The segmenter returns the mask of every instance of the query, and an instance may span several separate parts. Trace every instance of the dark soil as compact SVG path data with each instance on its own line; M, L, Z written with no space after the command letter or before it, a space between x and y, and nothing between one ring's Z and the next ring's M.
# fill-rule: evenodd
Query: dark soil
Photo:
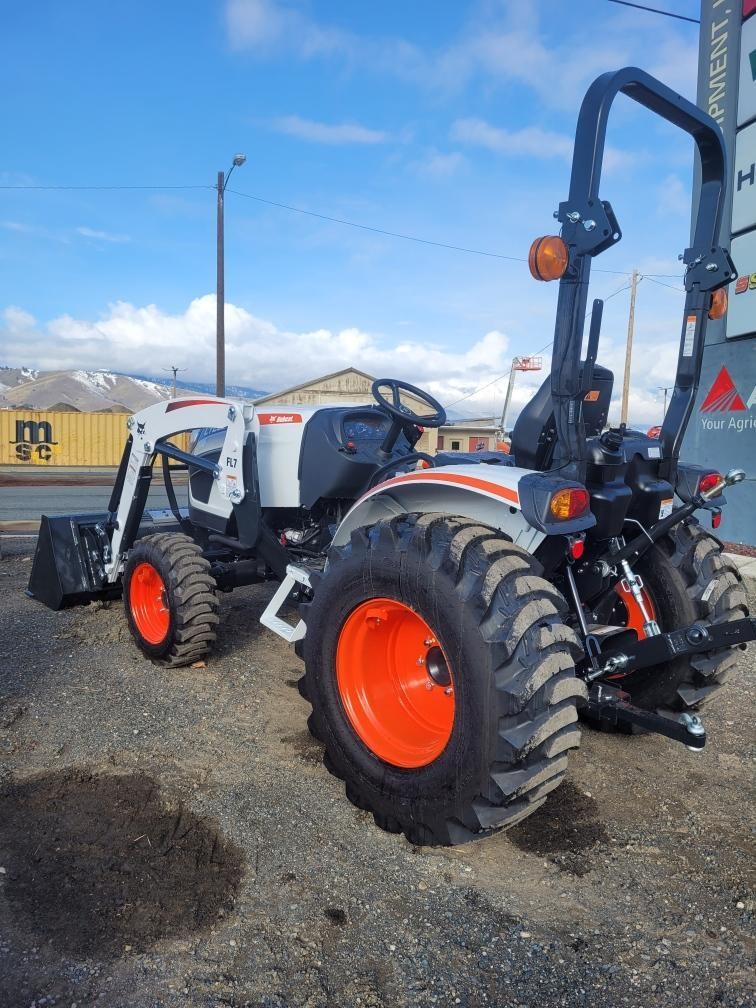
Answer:
M584 855L597 844L606 843L610 840L601 818L598 803L568 780L554 794L549 801L533 814L509 832L509 839L522 850L545 856L564 870L581 877L590 870L590 862Z
M125 947L142 952L158 939L201 931L230 909L243 872L244 852L223 839L213 821L200 818L179 803L172 806L161 800L159 783L143 773L97 775L78 770L57 772L6 785L0 792L0 861L5 869L5 895L17 925L63 952L79 957L95 954L100 960L122 955Z

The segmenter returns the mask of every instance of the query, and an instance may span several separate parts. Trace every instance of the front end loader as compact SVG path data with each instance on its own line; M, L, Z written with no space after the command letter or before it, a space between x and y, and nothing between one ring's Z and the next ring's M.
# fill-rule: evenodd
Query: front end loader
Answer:
M708 516L716 527L725 504L724 491L745 478L739 469L724 475L678 458L698 385L707 321L721 311L735 268L717 241L727 173L721 131L705 113L644 72L630 67L596 79L580 110L569 194L556 212L561 232L535 241L528 262L536 280L560 280L551 374L522 412L513 431L511 453L425 453L415 450L423 427L441 427L445 409L426 392L401 380L381 379L373 384L374 403L262 408L208 396L154 405L133 417L109 507L105 514L44 518L29 586L29 594L55 608L123 595L130 630L143 654L165 665L187 665L208 654L216 634L220 593L267 579L278 584L260 622L294 646L305 667L299 690L312 707L308 727L323 745L325 764L344 781L348 799L372 813L377 824L418 844L457 844L491 834L530 815L564 779L569 753L580 743L579 716L605 726L658 733L698 751L706 742L700 711L735 669L739 650L756 637L740 575L699 519ZM658 439L607 423L614 376L597 362L602 303L594 300L589 331L584 332L591 261L621 239L620 223L599 192L607 116L621 92L691 135L700 158L702 182L692 245L683 253L685 300L674 392ZM147 494L159 459L170 503L168 512L146 512ZM177 468L188 472L188 495L180 506L172 477ZM192 432L188 451L170 441L180 431Z

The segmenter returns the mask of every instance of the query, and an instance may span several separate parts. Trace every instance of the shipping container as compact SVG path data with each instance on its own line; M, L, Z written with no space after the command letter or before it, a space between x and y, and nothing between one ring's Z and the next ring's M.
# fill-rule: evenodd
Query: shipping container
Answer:
M126 423L129 413L115 413L57 412L15 409L0 411L0 465L38 466L99 467L118 466L128 434ZM187 437L182 435L174 439L181 447L186 448Z

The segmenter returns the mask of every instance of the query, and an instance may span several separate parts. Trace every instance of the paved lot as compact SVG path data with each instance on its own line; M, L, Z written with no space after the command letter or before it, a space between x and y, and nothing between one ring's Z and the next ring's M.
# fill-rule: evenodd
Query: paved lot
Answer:
M9 477L0 471L0 523L38 521L41 514L71 514L106 510L115 474L97 475L73 474L69 476L30 473L27 477L31 485L20 483L17 475ZM150 491L148 507L164 508L168 505L160 474L156 473L153 486Z
M374 827L372 818L346 802L341 784L323 769L319 747L306 732L307 706L294 688L302 669L286 644L261 629L256 620L272 589L247 589L224 598L218 650L205 668L166 671L145 661L130 643L119 604L52 613L22 595L30 567L30 544L11 542L0 565L0 1006L105 1005L111 1008L257 1006L261 1008L347 1006L643 1006L707 1008L753 1005L753 846L753 651L705 716L710 743L700 756L652 735L630 738L585 730L583 747L572 760L568 780L535 816L509 833L458 849L418 849Z

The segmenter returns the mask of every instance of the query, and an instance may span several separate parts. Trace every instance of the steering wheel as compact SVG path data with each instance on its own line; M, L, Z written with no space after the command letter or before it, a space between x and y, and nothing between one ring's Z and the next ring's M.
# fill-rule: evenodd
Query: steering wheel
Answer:
M446 413L444 407L428 393L406 382L396 379L383 378L374 381L371 388L372 393L378 404L393 420L380 449L382 454L389 455L403 427L410 424L433 428L442 427L446 422ZM416 414L401 403L401 390L409 393L429 406L434 411L429 414ZM383 387L391 392L390 402L381 391Z

